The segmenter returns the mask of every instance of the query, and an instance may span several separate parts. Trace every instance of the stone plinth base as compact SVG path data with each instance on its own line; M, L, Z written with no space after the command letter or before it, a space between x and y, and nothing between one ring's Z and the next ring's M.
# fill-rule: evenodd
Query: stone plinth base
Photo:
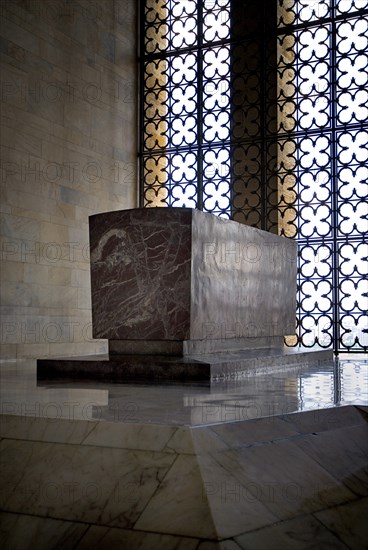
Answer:
M204 381L235 378L245 376L251 376L264 372L274 372L278 368L283 369L287 366L312 365L333 360L332 350L321 350L315 351L290 348L270 349L264 349L233 352L187 357L181 357L154 355L127 355L91 356L83 358L49 359L37 360L37 371L39 379L64 378L84 379L82 378L122 381L142 379L149 381L155 380Z

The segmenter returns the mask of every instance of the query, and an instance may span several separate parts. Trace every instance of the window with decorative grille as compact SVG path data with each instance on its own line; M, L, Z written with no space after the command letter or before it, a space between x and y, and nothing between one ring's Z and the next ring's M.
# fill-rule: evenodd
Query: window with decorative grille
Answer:
M287 345L334 347L335 352L368 351L367 210L367 74L368 0L161 0L142 0L140 60L141 94L140 193L141 207L163 206L196 208L299 240L298 301L295 335L286 338Z

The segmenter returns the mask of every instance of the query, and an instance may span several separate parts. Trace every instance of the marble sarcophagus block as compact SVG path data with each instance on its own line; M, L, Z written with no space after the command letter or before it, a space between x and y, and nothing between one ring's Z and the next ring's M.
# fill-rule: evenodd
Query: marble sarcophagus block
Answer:
M108 339L110 354L138 353L179 354L186 355L240 349L280 347L284 336L295 332L297 248L296 242L232 221L221 219L211 214L185 208L145 208L102 213L90 217L90 240L93 337Z

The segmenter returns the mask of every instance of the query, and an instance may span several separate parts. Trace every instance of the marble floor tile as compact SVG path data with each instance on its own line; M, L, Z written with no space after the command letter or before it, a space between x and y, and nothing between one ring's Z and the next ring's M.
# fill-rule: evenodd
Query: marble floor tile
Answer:
M19 360L13 365L0 365L0 413L25 417L35 417L72 420L85 420L90 421L99 420L101 416L101 411L108 407L109 399L109 391L107 386L92 387L88 384L84 386L78 386L74 383L53 385L46 384L38 385L35 361L31 360Z
M228 540L216 542L208 541L201 541L198 547L197 550L241 550L241 547L233 540L230 539Z
M355 407L347 406L341 407L334 407L323 409L318 408L314 410L310 411L297 412L282 416L282 418L286 423L291 424L300 434L312 433L358 425L364 425L364 420L359 410Z
M231 447L214 431L213 431L208 427L192 427L191 431L194 448L197 455L202 454L206 454L211 452L227 450Z
M96 426L96 422L77 420L69 420L57 418L47 418L24 416L4 415L0 417L0 434L2 438L20 439L60 443L81 444L89 434Z
M246 490L246 494L263 503L277 518L281 520L322 509L332 505L354 499L354 494L299 448L292 439L284 441L228 451L214 453L215 458L229 474L235 477Z
M104 527L91 525L77 546L77 550L113 550L117 549L128 550L196 550L199 540L194 538L180 537L122 529Z
M174 452L180 454L189 454L193 455L195 452L192 435L192 431L189 427L183 426L178 426L172 436L167 443L163 451L170 452Z
M5 439L1 443L2 468L0 473L2 480L1 508L7 511L29 513L63 519L130 528L134 525L174 460L175 454L141 451L131 451L101 447L68 445L9 440Z
M280 417L269 417L241 422L221 424L212 426L210 429L214 432L231 448L239 448L249 446L255 443L268 442L293 436L298 433L293 425L285 422Z
M354 429L349 430L349 436L352 441L354 441L355 445L368 457L368 440L367 436L368 416L365 420L365 423L359 426L355 426Z
M46 550L50 550L61 548L64 550L73 550L88 528L86 524L20 514L16 514L4 512L0 512L0 545L3 550L25 550L29 549Z
M202 479L201 472L196 457L188 455L179 455L176 460L146 507L135 525L135 529L174 534L179 535L213 539L217 538L216 527L210 509Z
M334 550L347 550L348 547L311 515L284 521L268 527L252 532L241 535L235 539L242 549L247 550Z
M355 426L317 433L312 435L308 435L295 441L299 448L305 452L333 476L356 494L362 496L368 496L368 422L365 426ZM355 442L359 440L359 445Z
M152 424L148 425L137 424L109 423L98 423L89 433L83 442L84 444L89 445L131 449L135 449L153 451L162 451L174 433L175 428L171 426L156 425Z
M363 498L356 501L337 506L314 514L315 517L341 540L352 550L361 550L368 547L368 498Z
M30 487L29 483L24 483L25 472L32 457L33 450L37 448L36 460L46 460L48 449L52 448L53 444L45 444L6 439L0 440L0 509L4 510L24 512L32 512L32 510L23 510L20 503L26 497L28 493L32 494L36 489ZM13 508L9 505L10 499L17 500L19 505Z
M216 529L217 535L220 540L232 537L241 533L274 523L278 517L268 509L260 499L255 498L253 494L248 491L248 487L239 482L239 480L217 462L211 454L201 454L197 456L202 476L204 488Z
M241 380L203 384L116 384L67 381L38 385L34 369L14 366L0 370L1 409L5 414L0 435L0 505L4 510L1 526L3 538L12 532L11 548L23 550L21 533L29 532L32 548L52 548L51 533L55 533L56 548L80 547L123 548L227 550L252 549L267 550L267 541L275 542L271 548L313 548L314 541L309 533L326 548L363 548L366 500L356 501L357 493L365 495L366 477L363 455L367 452L367 413L363 410L368 401L367 381L368 363L353 361L339 362L340 375L344 375L344 388L339 387L336 365L282 370ZM350 402L358 406L340 406Z
M358 409L364 413L365 417L367 417L368 415L368 406L360 405L356 407L358 408L356 409Z

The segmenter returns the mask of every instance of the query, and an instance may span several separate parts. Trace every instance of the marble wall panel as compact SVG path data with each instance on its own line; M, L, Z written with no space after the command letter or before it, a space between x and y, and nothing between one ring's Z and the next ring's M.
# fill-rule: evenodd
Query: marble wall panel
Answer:
M62 355L93 353L102 346L106 351L106 343L102 341L93 342L80 331L53 342L41 335L38 341L22 338L22 327L28 323L35 306L39 309L36 320L46 327L51 317L71 323L83 321L84 325L90 325L91 317L88 241L88 216L101 211L135 207L137 199L136 163L137 149L136 98L137 80L136 57L136 27L137 3L133 0L59 2L4 0L1 4L1 110L2 114L1 157L2 216L0 238L2 264L1 279L3 303L7 310L1 319L1 351L7 357ZM128 101L122 83L131 92Z

